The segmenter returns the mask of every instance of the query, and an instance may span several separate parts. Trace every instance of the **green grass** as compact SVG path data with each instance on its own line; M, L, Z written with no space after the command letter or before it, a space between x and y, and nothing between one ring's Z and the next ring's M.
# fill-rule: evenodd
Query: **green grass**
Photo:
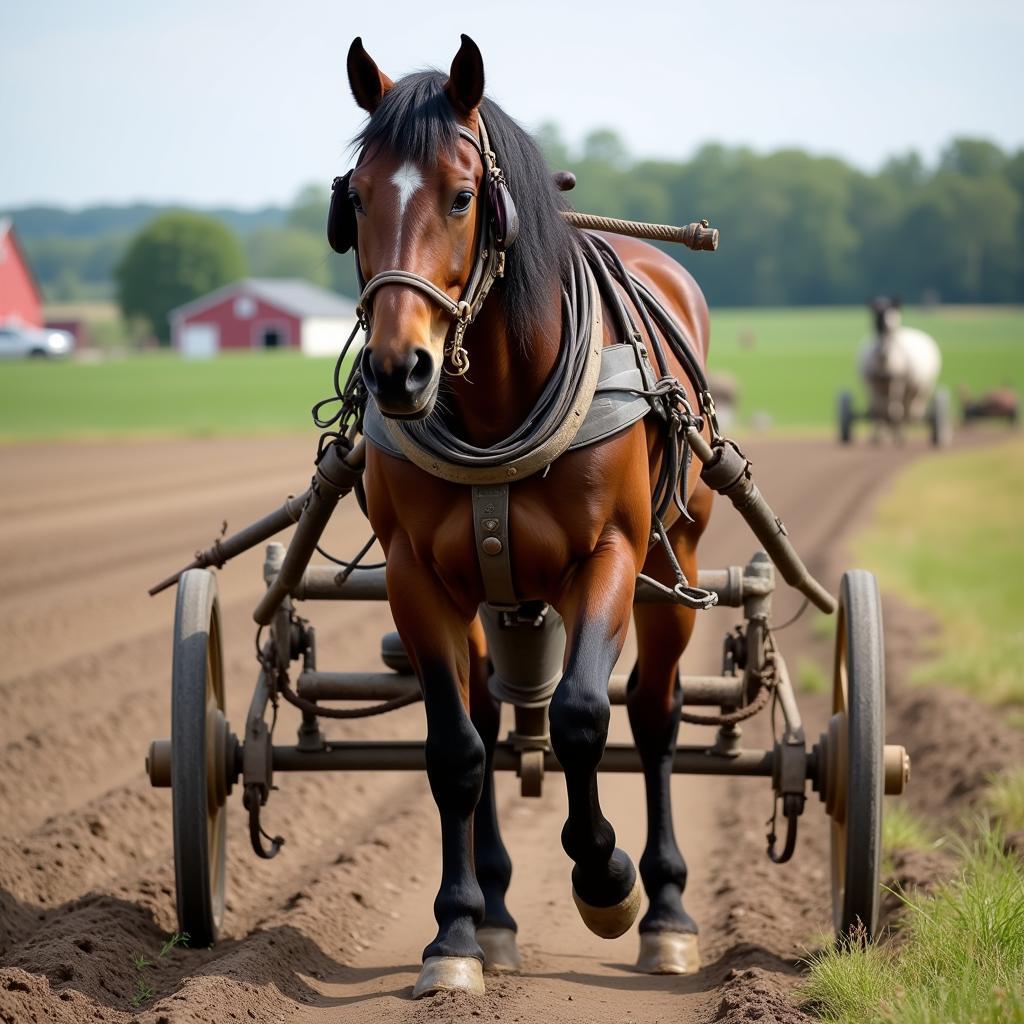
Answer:
M902 850L930 850L935 844L936 838L927 822L908 810L904 804L894 799L886 802L883 818L883 848L891 854Z
M940 454L917 462L902 474L879 508L873 526L856 543L857 561L878 574L882 587L935 614L943 627L933 656L915 672L915 680L960 686L994 704L1024 705L1024 531L1021 527L1024 504L1024 442L1018 439L988 448Z
M0 439L299 431L309 426L309 407L330 390L331 359L308 359L289 353L232 353L210 361L187 362L165 351L96 362L0 364ZM869 324L866 310L859 308L715 310L712 315L712 368L735 375L740 389L739 427L766 416L773 424L787 429L832 431L838 391L857 387L855 354ZM909 309L905 321L933 333L943 348L945 382L954 387L963 381L976 390L1008 382L1024 391L1024 309L1017 307L953 307L931 312ZM54 311L86 314L104 344L117 326L109 307L99 306Z
M740 389L740 424L766 413L773 425L793 429L834 429L838 393L846 388L854 391L858 405L865 404L854 362L860 343L870 328L866 308L826 308L712 310L711 370L726 371L737 379ZM906 309L903 322L930 333L940 345L943 358L942 382L954 391L963 383L973 390L985 390L1007 383L1024 392L1024 310L1020 307L946 307L927 311L915 308Z
M46 362L37 360L0 364L0 438L15 439L170 434L187 435L296 432L311 427L310 407L331 392L333 359L311 358L292 353L237 353L206 361L187 361L170 352L154 352L98 362Z
M802 996L822 1019L839 1024L1001 1024L1024 1021L1024 866L1016 855L1005 853L998 832L986 831L965 854L960 875L928 894L904 896L907 908L901 941L847 949L832 947L812 957Z
M883 874L892 876L894 869L893 858L896 853L903 851L924 851L934 849L938 844L938 838L928 823L907 809L906 805L894 798L886 801L883 819Z
M815 695L829 692L831 681L829 675L816 660L805 657L798 658L796 669L796 678L797 688L802 692Z
M998 822L1002 829L1007 833L1024 831L1024 768L1018 768L998 775L992 781L986 792L985 799L985 808Z

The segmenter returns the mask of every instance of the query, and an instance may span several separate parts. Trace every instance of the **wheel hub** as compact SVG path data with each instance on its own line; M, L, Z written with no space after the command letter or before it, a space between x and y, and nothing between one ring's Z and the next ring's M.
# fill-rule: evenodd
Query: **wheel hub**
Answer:
M212 707L207 711L206 730L207 803L210 816L215 815L225 803L238 776L237 765L237 755L238 741L236 736L230 729L223 712L219 707Z

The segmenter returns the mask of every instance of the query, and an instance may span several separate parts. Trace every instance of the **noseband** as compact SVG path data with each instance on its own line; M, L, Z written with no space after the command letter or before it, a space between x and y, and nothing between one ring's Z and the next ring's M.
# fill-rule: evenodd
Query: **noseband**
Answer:
M463 375L469 369L469 357L463 345L464 334L478 314L494 282L503 276L506 250L514 243L519 231L518 216L502 170L492 149L484 121L478 116L479 138L460 124L457 132L478 150L484 166L486 195L483 228L479 231L473 267L460 299L456 301L430 280L411 271L397 268L380 272L364 283L357 308L357 314L366 331L371 327L371 299L375 292L386 286L400 286L416 289L438 304L455 324L451 339L446 342L444 352L451 365L451 375ZM352 171L335 179L328 222L328 240L336 252L346 252L356 244L356 218L347 193ZM357 270L362 278L357 257Z

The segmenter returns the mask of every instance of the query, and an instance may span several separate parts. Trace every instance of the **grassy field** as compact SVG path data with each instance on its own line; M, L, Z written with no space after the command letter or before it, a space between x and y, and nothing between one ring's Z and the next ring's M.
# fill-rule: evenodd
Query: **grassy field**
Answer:
M149 434L198 434L297 431L309 427L309 406L330 391L331 359L309 359L286 353L233 353L208 362L186 362L167 352L152 352L87 362L0 364L0 439L18 439ZM733 374L740 386L740 424L765 421L782 428L832 430L837 392L856 385L854 354L869 322L866 310L856 308L722 310L713 314L712 368ZM977 307L907 312L906 321L932 333L944 349L944 380L953 387L963 382L976 389L1009 383L1024 391L1024 308Z
M124 358L90 362L49 363L37 360L0 365L0 438L19 439L145 435L296 432L311 427L310 407L330 392L334 359L310 359L294 353L237 353L202 362L187 361L170 352L147 352Z
M857 561L876 572L883 588L935 613L944 627L933 657L916 672L919 680L960 686L993 703L1015 705L1018 717L1024 704L1024 555L1024 532L1021 528L1021 510L1024 505L1024 441L1016 439L986 449L938 455L912 464L882 501L872 529L857 542Z

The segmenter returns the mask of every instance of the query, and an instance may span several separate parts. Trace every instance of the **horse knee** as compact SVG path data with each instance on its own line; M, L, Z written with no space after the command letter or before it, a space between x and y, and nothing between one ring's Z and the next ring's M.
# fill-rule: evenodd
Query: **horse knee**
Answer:
M425 756L428 779L435 801L439 808L463 815L471 814L479 800L483 786L485 767L485 747L476 729L465 714L460 714L454 720L430 725L425 746Z
M559 761L566 770L585 772L595 771L602 757L610 719L610 704L606 693L589 690L573 685L571 679L566 677L555 692L549 708L549 721L552 746Z

